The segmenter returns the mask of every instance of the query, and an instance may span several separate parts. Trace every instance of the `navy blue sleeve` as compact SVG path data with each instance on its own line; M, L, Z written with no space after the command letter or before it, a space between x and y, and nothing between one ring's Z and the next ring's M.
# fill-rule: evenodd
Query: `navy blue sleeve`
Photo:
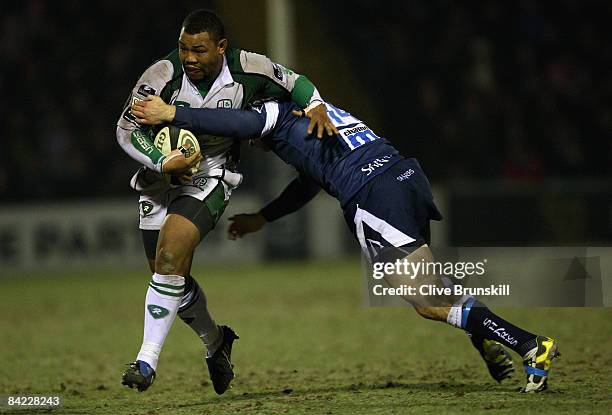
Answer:
M264 128L266 120L266 113L263 107L259 110L214 109L201 108L176 107L176 113L172 124L180 128L187 129L195 133L203 133L212 135L242 139L259 138Z
M302 175L300 175L289 184L278 197L259 211L267 221L271 222L281 217L285 216L298 210L310 201L319 192L320 188L316 183Z

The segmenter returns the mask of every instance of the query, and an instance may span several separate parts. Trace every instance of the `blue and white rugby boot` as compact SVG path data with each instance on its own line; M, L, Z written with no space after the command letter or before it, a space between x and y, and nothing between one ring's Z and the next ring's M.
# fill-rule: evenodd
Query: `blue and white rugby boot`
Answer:
M525 393L540 392L547 389L547 382L550 368L554 359L560 356L557 343L554 339L542 336L538 336L535 340L536 346L528 352L526 354L523 359L524 368L526 373L527 381L526 385L521 391Z
M156 374L154 369L146 362L137 360L129 365L129 368L122 374L122 384L132 388L136 387L140 393L148 389L154 382Z

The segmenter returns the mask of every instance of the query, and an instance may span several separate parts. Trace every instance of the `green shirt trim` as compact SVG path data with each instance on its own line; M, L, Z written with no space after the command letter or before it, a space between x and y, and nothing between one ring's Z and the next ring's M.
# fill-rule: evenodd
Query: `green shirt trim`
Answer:
M303 108L307 107L310 103L311 100L314 93L315 87L309 79L305 76L299 75L295 82L293 90L291 92L291 98L293 102L299 105Z
M146 133L139 129L137 129L131 132L130 137L132 145L141 153L148 157L154 165L159 163L159 162L164 156L154 145Z

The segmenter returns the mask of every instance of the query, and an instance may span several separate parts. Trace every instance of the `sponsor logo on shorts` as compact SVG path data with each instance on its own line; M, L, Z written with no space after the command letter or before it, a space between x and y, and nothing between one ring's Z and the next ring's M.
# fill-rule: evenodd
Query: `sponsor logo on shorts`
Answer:
M229 99L220 99L217 104L217 108L226 108L231 109L232 107L232 101Z
M401 174L402 175L397 176L397 180L399 181L403 181L408 179L414 174L414 170L412 169L408 169L408 170Z
M140 216L143 217L147 216L152 213L154 207L152 203L148 201L143 201L141 202L140 203Z
M388 163L392 156L393 155L387 155L382 157L378 158L363 166L361 169L362 172L366 173L366 176L368 176L374 172L377 169L383 166L387 163Z
M207 183L207 178L203 177L198 177L193 180L193 185L201 189L203 189Z

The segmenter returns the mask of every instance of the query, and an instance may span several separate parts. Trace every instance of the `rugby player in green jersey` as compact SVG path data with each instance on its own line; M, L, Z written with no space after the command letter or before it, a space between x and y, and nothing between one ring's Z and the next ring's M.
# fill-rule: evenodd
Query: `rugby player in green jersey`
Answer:
M304 76L273 62L265 56L230 47L225 36L223 24L215 14L207 10L196 10L188 15L182 24L178 41L178 48L146 69L134 87L117 124L117 139L122 148L134 159L144 166L131 179L131 186L140 193L140 228L152 275L146 296L145 305L143 342L136 359L122 375L122 384L145 391L154 382L158 359L166 336L177 315L197 333L207 349L206 361L214 389L219 394L225 392L234 376L231 354L233 340L238 338L230 327L218 325L209 313L204 292L190 273L194 251L204 236L214 228L229 200L232 190L240 184L242 177L236 170L237 150L236 141L230 137L199 135L201 153L189 148L178 148L165 155L152 142L155 131L148 126L140 125L131 113L131 104L153 94L174 105L198 108L243 108L258 100L268 99L291 100L304 109L311 119L309 130L320 136L338 133L327 114L326 108L315 86ZM191 175L194 166L198 171Z

